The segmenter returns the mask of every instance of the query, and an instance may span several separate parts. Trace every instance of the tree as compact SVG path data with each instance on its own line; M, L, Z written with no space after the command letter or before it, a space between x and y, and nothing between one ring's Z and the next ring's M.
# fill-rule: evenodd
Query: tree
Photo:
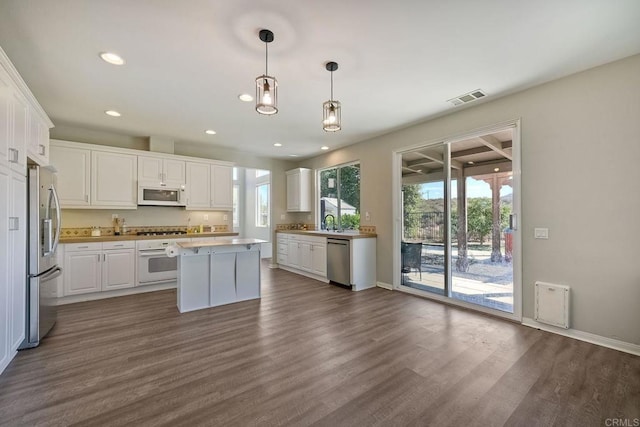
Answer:
M479 241L482 246L486 237L491 233L493 224L492 215L492 203L490 198L470 198L467 202L467 224L469 237L473 237Z
M410 238L416 235L420 224L420 219L418 213L422 204L423 200L421 192L420 185L416 184L409 185L403 185L403 202L404 238Z

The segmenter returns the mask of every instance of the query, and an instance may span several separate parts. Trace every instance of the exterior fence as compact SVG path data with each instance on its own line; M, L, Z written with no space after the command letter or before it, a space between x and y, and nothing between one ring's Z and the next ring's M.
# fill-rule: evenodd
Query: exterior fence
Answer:
M417 213L404 213L404 240L420 240L424 242L444 243L444 231L445 225L443 212L421 212Z

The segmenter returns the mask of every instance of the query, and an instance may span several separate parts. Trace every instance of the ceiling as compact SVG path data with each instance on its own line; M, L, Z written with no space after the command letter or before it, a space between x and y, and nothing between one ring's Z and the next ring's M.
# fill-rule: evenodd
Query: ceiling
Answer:
M398 2L371 0L305 2L297 0L192 0L186 1L132 0L0 0L0 44L55 124L134 136L157 136L178 141L225 147L277 158L316 156L323 145L334 149L510 93L640 52L639 0L512 0L466 1L405 0ZM279 82L279 114L264 117L255 112L253 103L242 103L238 98L239 93L255 94L255 78L264 72L265 50L257 34L262 27L274 31L275 41L269 45L269 71ZM338 61L339 69L334 72L334 95L342 104L343 130L332 134L322 131L322 103L330 97L330 75L323 65L328 61ZM488 96L456 108L446 100L481 88ZM104 51L119 53L127 64L113 67L97 56ZM113 108L123 115L116 119L103 113ZM215 129L217 135L205 135L205 129Z

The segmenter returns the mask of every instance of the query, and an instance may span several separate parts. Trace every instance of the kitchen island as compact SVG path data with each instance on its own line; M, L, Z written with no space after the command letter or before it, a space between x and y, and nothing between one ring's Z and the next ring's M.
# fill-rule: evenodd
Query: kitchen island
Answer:
M205 242L181 242L166 248L167 255L171 257L178 256L177 293L177 306L181 313L247 300L260 298L260 247L264 240L249 238L235 238Z

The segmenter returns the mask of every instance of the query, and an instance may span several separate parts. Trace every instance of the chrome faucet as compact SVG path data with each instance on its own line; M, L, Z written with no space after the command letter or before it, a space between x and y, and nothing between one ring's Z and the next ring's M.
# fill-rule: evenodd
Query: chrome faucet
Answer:
M324 217L323 221L325 225L325 229L328 230L327 219L328 217L332 217L333 221L332 220L333 227L333 231L336 231L336 219L334 215L332 214L328 214Z

